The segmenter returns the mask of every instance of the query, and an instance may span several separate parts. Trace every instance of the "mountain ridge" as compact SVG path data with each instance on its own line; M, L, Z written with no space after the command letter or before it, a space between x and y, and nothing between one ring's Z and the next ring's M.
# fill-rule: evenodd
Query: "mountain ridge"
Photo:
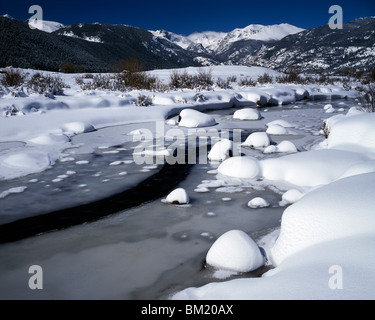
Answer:
M192 66L225 64L244 65L256 65L271 68L280 71L285 71L292 66L298 66L302 72L312 73L327 72L338 72L346 68L364 69L375 68L375 17L360 18L344 24L344 29L330 30L327 24L308 31L286 23L266 26L257 24L251 24L243 28L237 28L227 33L211 31L193 33L187 36L180 35L164 30L152 31L120 24L115 25L99 23L83 23L66 26L52 21L46 21L44 30L31 30L26 22L5 15L0 17L0 66L10 65L45 70L58 71L62 63L70 62L83 66L86 72L108 72L116 61L137 57L143 63L146 70L175 68Z

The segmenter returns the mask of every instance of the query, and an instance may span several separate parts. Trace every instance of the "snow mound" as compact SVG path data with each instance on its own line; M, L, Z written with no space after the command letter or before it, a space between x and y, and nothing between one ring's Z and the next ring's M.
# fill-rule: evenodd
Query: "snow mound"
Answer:
M295 145L291 141L283 140L285 141L281 141L276 147L277 152L286 153L294 153L298 151Z
M371 113L365 113L357 114L353 113L353 115L349 115L338 117L331 117L328 123L330 132L328 138L325 142L328 148L331 148L343 150L364 152L365 153L375 155L375 114ZM332 118L336 121L331 121Z
M250 134L242 145L242 146L246 146L256 148L260 148L269 146L271 142L271 140L268 134L264 132L255 132L251 134Z
M314 187L327 184L340 178L349 168L366 160L366 157L357 153L347 151L323 149L324 150L318 150L302 152L283 156L278 158L268 159L260 161L261 170L264 179L278 181L284 181L297 186L306 187Z
M212 126L216 124L216 121L211 115L205 114L196 110L190 109L185 109L180 112L179 119L179 126L195 128L198 127L203 127Z
M285 127L278 124L272 124L274 125L270 125L265 132L271 135L284 135L293 134L293 131L290 130L286 128Z
M172 204L188 204L190 200L188 195L185 189L181 188L177 188L170 193L168 195L164 202Z
M244 108L246 109L237 110L233 115L233 119L244 120L258 120L262 117L259 111L255 109L249 108Z
M19 177L33 173L41 172L48 168L51 164L50 157L48 153L30 151L26 152L15 153L7 155L0 157L0 179L11 179Z
M369 160L353 166L348 169L340 178L343 178L351 176L356 175L367 173L375 172L375 160Z
M65 134L70 135L72 135L84 133L95 131L95 128L91 124L83 122L69 122L71 123L66 123L61 126L61 128Z
M375 200L374 196L375 188L375 173L358 175L336 181L328 185L312 191L284 211L282 218L280 235L271 251L271 258L275 265L279 265L289 257L298 252L314 245L331 240L349 237L355 235L374 234L375 230Z
M268 123L265 125L268 127L275 125L277 125L281 126L285 128L290 128L295 127L287 121L282 119L277 119L279 120L275 120Z
M211 161L223 161L233 155L233 143L231 140L227 139L222 139L222 140L216 143L215 144L210 151L208 155L208 159Z
M255 197L257 198L254 198L248 202L248 207L253 208L260 208L269 207L270 205L271 204L264 199L260 197Z
M285 206L293 203L297 201L302 198L304 194L299 191L295 189L290 189L282 195L282 199L279 203L280 206Z
M69 138L65 135L61 134L60 135L52 134L45 134L47 135L42 135L31 139L28 141L34 144L41 145L51 145L62 144L68 142L69 142Z
M252 179L257 178L261 175L261 168L257 159L253 157L249 156L243 157L233 157L225 160L217 169L219 174L236 178Z
M252 238L242 231L238 230L231 230L220 236L214 243L209 250L206 256L206 263L216 269L238 272L248 272L256 269L260 267L264 264L264 259L259 248Z

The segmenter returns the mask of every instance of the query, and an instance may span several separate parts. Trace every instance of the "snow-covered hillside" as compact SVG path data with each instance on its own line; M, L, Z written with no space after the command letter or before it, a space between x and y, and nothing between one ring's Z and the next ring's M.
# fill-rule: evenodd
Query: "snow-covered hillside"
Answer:
M51 33L65 27L64 25L58 22L43 20L38 23L34 25L33 23L33 27L35 27L35 28L48 33Z
M200 45L210 53L220 53L226 50L234 43L240 41L254 40L266 42L280 40L288 35L297 33L305 30L286 23L277 25L266 25L252 24L244 28L237 28L232 31L227 33L223 32L208 31L204 32L196 32L186 37L162 30L155 31L153 32L154 36L164 38L182 47L183 49L196 48L196 45Z

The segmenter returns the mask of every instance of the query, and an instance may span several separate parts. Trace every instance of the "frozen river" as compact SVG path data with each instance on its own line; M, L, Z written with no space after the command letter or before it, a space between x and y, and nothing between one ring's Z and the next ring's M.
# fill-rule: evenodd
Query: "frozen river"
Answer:
M151 129L156 125L149 123L112 127L76 136L72 140L75 148L67 149L63 159L44 172L9 181L0 181L0 190L24 186L26 191L0 198L0 240L0 299L164 299L176 291L191 286L199 286L212 281L219 281L212 271L204 268L205 255L212 244L222 233L234 229L241 229L257 240L280 226L280 217L286 208L279 205L283 191L272 185L233 183L224 182L216 177L217 163L167 166L134 163L133 152L138 143L132 141L131 131L146 128ZM284 119L294 125L294 135L270 136L275 143L285 140L292 141L300 151L307 150L315 142L324 138L319 132L323 120L331 116L325 113L323 106L330 102L338 110L346 111L356 102L349 100L305 101L288 106L260 109L263 119L256 121L240 121L231 119L235 109L208 112L218 121L218 130L242 129L242 141L252 132L266 130L265 124L273 120ZM177 186L185 189L191 198L190 205L178 206L165 204L161 200ZM31 265L40 265L43 271L43 290L30 290L27 284L31 275L27 271ZM271 204L268 208L251 209L247 205L248 201L260 195ZM241 152L261 159L280 156L283 154L265 154L258 150L242 147ZM242 274L237 277L259 276L264 269L248 274ZM206 192L196 192L199 185L206 185Z

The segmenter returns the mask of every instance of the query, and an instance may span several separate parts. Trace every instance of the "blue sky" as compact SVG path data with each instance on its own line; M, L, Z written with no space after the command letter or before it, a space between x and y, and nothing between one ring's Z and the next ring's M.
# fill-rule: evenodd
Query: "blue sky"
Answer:
M113 0L101 1L94 0L90 1L86 0L82 1L66 0L62 1L42 0L25 1L17 0L0 0L0 15L7 13L15 18L25 20L31 16L28 12L29 7L36 4L42 7L45 20L57 21L66 25L83 22L99 22L113 24L126 24L150 30L163 29L177 33L187 35L194 32L207 31L222 31L227 32L239 27L244 27L252 23L268 25L268 24L289 23L305 29L309 29L327 24L330 16L328 10L331 5L340 5L343 9L344 22L350 21L356 18L368 16L375 16L375 0L317 0L313 1L271 0L217 0L213 1L195 0L175 0L153 1L147 0L117 1Z

